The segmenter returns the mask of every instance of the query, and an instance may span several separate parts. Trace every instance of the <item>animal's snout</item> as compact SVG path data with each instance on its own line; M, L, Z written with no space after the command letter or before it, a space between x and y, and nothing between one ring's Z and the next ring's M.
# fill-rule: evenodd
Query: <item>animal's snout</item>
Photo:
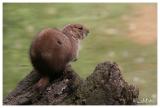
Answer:
M89 31L87 28L85 32L86 36L87 36L90 31Z
M87 34L88 33L91 31L87 30Z

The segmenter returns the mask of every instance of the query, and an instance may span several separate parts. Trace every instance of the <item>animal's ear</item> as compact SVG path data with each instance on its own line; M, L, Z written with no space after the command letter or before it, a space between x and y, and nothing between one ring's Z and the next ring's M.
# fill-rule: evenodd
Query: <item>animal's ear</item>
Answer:
M61 30L55 27L52 28L58 31L59 31Z

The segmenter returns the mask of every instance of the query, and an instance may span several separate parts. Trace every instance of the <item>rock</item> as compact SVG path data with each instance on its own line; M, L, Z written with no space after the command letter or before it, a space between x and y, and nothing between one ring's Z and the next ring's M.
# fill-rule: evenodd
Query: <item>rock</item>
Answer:
M123 78L120 70L117 64L115 63L108 62L104 62L97 65L93 73L84 80L82 80L74 70L69 66L65 69L62 76L51 82L50 83L45 90L41 93L37 93L33 88L36 82L40 79L40 75L34 71L33 71L17 85L16 89L11 92L3 101L3 104L8 105L61 105L128 105L137 104L138 101L139 91L134 85L129 85Z

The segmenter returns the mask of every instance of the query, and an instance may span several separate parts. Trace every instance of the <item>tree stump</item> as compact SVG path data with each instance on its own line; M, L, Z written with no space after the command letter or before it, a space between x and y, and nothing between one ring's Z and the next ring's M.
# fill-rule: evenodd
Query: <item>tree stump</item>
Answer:
M20 82L14 90L3 100L3 104L6 105L130 105L137 104L138 101L139 91L134 85L129 85L123 78L120 70L117 64L115 63L109 62L105 62L97 65L93 73L84 80L81 79L71 67L72 66L67 66L63 73L63 75L59 78L50 82L50 83L43 92L38 92L33 89L35 85L40 78L40 76L37 72L33 71L21 81Z

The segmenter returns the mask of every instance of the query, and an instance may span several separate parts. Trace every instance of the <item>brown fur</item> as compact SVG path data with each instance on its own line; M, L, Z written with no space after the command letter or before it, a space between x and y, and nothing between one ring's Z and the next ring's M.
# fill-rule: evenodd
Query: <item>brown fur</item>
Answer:
M79 24L70 24L72 25L65 26L63 30L61 31L57 29L48 28L41 31L36 37L33 41L30 50L30 56L31 62L35 70L40 73L42 77L38 83L37 82L37 87L41 89L42 87L42 89L47 85L49 81L47 80L52 79L54 79L60 76L68 63L71 61L74 61L77 57L78 50L79 40L84 38L84 34L88 34L88 30L81 25Z

